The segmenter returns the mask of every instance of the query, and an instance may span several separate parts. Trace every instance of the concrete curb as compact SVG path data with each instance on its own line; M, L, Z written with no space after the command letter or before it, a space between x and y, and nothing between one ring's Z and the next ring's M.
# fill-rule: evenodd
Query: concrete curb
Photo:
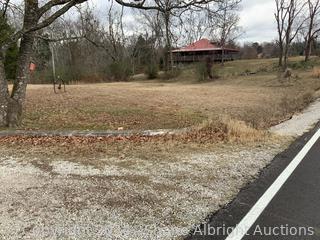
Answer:
M135 130L107 131L49 131L15 130L6 130L0 131L0 137L26 136L29 137L119 137L142 136L149 137L156 136L160 136L178 134L184 133L188 131L188 128L181 129L168 129L146 130L139 131Z

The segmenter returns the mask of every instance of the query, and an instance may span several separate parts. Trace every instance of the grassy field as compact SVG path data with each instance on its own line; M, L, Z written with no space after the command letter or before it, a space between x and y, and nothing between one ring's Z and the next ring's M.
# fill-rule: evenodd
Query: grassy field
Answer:
M211 119L229 118L243 121L254 128L266 128L287 118L307 105L314 97L315 92L320 88L320 80L314 76L312 67L303 65L300 58L291 59L294 69L294 76L290 79L281 80L276 69L276 59L258 60L245 60L230 62L223 67L219 65L214 65L214 71L219 75L218 79L212 82L198 83L194 70L191 66L183 70L182 74L178 78L168 81L159 80L147 81L140 77L129 82L97 84L83 84L67 86L67 93L54 94L51 85L28 85L26 111L22 127L24 129L54 129L101 130L122 128L127 129L146 129L179 128L197 125ZM317 64L318 59L313 59L311 64Z

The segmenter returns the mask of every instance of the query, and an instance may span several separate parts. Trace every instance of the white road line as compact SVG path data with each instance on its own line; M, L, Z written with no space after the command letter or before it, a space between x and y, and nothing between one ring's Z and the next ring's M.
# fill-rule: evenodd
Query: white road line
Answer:
M240 222L233 231L225 240L240 240L244 237L255 222L277 193L287 180L304 158L312 147L320 137L320 128L307 143L303 148L274 182L256 203L250 210L246 215Z

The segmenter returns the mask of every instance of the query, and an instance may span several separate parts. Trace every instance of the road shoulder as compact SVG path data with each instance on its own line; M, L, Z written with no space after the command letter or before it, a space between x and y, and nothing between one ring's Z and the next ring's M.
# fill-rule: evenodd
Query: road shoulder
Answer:
M243 188L232 202L227 205L218 211L208 216L206 223L200 225L195 227L186 238L187 240L196 239L213 239L217 240L226 238L227 234L222 234L218 236L214 236L208 234L210 229L217 229L220 227L235 227L252 207L268 188L301 150L304 146L319 128L320 124L319 122L312 130L304 134L296 140L283 152L277 155L269 165L261 171L260 175L254 182L250 183Z

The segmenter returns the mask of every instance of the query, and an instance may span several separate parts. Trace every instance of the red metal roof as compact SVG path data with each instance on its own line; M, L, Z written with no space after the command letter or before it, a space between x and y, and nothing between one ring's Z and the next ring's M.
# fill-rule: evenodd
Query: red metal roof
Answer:
M172 51L173 52L185 52L202 51L218 50L222 50L222 48L216 45L207 39L204 38L189 45ZM239 50L228 48L223 48L226 50L234 51L238 51Z

